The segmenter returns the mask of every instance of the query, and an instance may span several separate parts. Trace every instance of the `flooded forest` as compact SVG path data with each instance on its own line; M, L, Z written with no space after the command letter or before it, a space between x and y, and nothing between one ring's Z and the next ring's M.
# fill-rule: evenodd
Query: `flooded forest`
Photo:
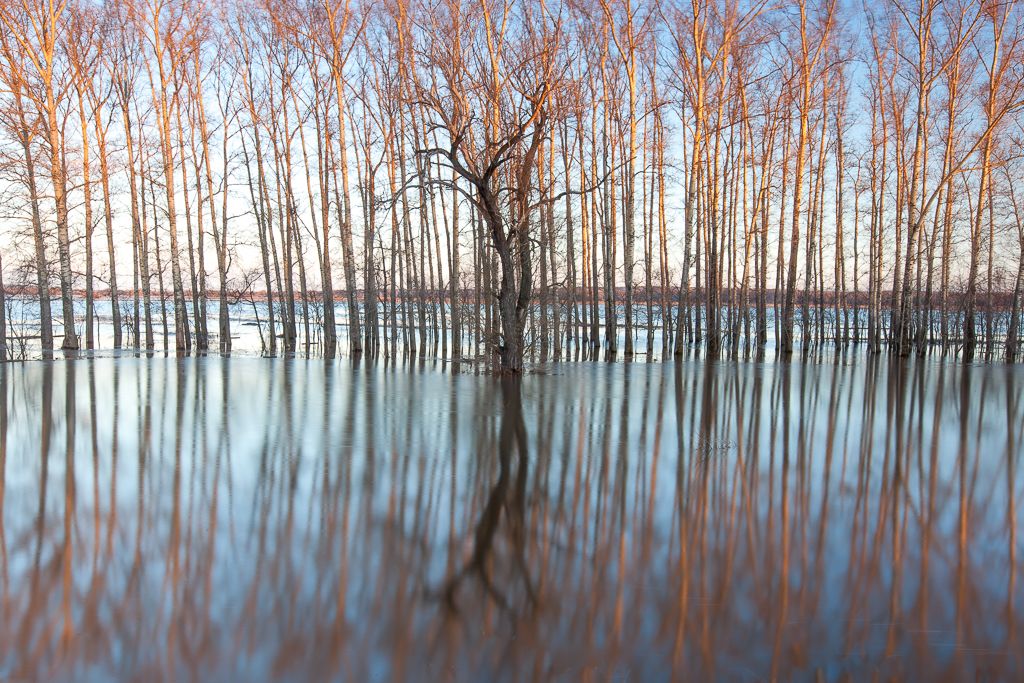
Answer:
M574 2L428 0L223 3L176 0L38 3L11 0L0 4L0 201L3 207L0 348L5 359L47 355L53 349L231 350L234 338L251 336L246 350L263 354L428 356L481 360L503 373L520 374L525 359L676 357L695 347L714 357L757 356L769 347L785 357L827 347L1015 361L1019 356L1024 291L1024 198L1016 193L1024 106L1024 26L1019 3L1009 0L890 0L870 10L832 0L651 2L605 0Z
M1024 680L1021 444L1024 439L1024 206L1024 0L7 0L0 0L0 681L999 681Z

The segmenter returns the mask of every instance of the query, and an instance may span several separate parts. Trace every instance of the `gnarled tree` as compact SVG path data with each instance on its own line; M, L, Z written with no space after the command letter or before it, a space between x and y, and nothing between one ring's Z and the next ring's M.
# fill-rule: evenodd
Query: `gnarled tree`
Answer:
M533 284L531 221L534 205L531 184L536 175L538 150L552 120L552 93L563 76L560 69L562 20L542 2L537 5L482 0L472 3L450 0L436 6L424 6L422 22L430 27L417 51L420 68L414 94L433 130L444 136L438 147L417 150L431 162L440 159L470 186L465 192L483 220L500 265L500 282L497 296L501 331L497 349L502 373L519 374L522 370L526 319L531 300Z

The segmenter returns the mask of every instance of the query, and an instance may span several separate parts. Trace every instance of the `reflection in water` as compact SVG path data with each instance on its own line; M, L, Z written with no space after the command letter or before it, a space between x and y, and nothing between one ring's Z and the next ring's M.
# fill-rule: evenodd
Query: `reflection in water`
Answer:
M862 358L848 364L560 365L555 373L510 381L441 372L436 366L395 367L288 360L119 358L1 366L0 371L0 680L865 680L869 679L1012 680L1024 675L1016 499L1023 489L1017 461L1024 428L1021 373L1015 368L957 366L928 362L892 366Z

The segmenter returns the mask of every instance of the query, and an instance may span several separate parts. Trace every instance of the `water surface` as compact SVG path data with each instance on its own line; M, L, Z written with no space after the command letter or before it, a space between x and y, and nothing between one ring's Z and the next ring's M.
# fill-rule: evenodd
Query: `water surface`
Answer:
M1018 368L915 362L900 365L856 356L824 363L553 364L513 385L445 363L408 364L244 358L138 358L122 357L0 365L0 680L564 681L774 680L1019 680L1024 674L1019 513L1024 373Z

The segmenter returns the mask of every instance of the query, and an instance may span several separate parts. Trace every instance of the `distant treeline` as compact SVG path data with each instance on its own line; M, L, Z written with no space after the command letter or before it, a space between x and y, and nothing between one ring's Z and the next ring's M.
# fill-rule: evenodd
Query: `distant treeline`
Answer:
M995 292L979 294L977 304L978 310L1006 314L1012 311L1014 292ZM678 297L680 289L672 287L663 288L655 286L648 292L641 292L633 301L639 305L649 301L656 304L663 298L674 302ZM244 291L228 289L228 299L234 301L246 300L266 303L270 298L267 292L253 289ZM36 286L26 285L15 287L7 286L4 292L6 296L39 299ZM421 291L429 301L450 304L452 291L446 289L429 289ZM864 309L870 302L867 292L860 292L856 296L848 292L844 299L845 305ZM484 305L487 299L477 299L474 290L462 289L456 293L456 299L463 304ZM113 301L113 292L105 289L92 292L93 301ZM569 291L559 287L551 287L551 294L560 301L569 301ZM828 306L837 302L838 293L832 290L822 292L824 301ZM783 292L769 289L767 295L774 308L781 300ZM142 293L131 290L120 289L117 294L118 300L130 299ZM360 305L365 303L366 291L361 289L355 289L355 298ZM171 299L173 292L150 291L158 299ZM701 288L695 288L690 292L696 297L706 296L706 292ZM72 291L76 298L84 299L86 292L82 289L76 289ZM50 288L50 298L59 298L61 291L57 288ZM624 296L625 288L617 287L616 297L621 301ZM726 289L722 293L728 298L739 293ZM183 292L187 298L192 298L193 292L187 289ZM883 291L883 296L892 296L892 291ZM804 296L804 292L800 289L797 296ZM401 296L408 296L410 292L402 292ZM308 303L300 298L298 303ZM386 303L382 298L379 303Z

